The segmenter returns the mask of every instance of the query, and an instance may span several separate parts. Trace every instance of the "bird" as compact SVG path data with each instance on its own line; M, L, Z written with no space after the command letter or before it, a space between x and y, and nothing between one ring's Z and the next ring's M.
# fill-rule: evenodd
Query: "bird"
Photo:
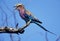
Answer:
M43 23L38 19L29 11L25 8L23 4L20 3L15 5L15 9L18 10L20 16L26 23L27 24L29 24L24 26L26 26L26 27L31 23L34 23L40 27L44 30L50 33L54 34L55 33L51 32L45 28L41 25ZM29 22L29 23L28 23L28 22Z

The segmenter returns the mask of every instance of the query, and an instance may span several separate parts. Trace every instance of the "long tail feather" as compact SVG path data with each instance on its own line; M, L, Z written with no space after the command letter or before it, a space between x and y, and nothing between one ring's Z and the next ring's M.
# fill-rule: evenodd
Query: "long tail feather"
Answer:
M43 23L37 19L32 20L36 22L37 22L41 24Z
M36 24L44 30L52 34L57 35L55 33L51 32L46 29L41 25L37 23L34 24Z

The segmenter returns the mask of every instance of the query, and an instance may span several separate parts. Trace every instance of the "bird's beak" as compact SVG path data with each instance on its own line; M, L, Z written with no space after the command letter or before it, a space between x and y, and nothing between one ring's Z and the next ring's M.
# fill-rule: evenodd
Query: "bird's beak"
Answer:
M17 9L17 6L14 6L15 10Z

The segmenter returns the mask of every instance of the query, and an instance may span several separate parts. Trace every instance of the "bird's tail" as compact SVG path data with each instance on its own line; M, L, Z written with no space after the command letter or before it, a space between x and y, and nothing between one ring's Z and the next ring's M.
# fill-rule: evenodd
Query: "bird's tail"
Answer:
M51 32L43 27L43 26L38 23L34 23L36 24L44 30L52 34L57 35L55 33Z
M34 19L35 22L42 24L42 22L37 19Z

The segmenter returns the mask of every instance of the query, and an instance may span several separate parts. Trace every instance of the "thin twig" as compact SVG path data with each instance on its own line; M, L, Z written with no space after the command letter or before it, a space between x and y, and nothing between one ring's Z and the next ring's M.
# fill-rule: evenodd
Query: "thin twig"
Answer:
M7 9L9 9L10 12L15 13L11 10L10 9L4 1L3 2L5 5ZM12 34L10 34L11 41L13 41L12 38ZM15 19L15 14L14 17ZM15 23L16 25L16 20Z
M24 30L26 27L27 29L27 27L31 22L31 20L29 20L23 27L22 29Z
M47 35L47 31L45 35L46 41L49 41Z
M60 40L60 36L55 40L58 41Z

